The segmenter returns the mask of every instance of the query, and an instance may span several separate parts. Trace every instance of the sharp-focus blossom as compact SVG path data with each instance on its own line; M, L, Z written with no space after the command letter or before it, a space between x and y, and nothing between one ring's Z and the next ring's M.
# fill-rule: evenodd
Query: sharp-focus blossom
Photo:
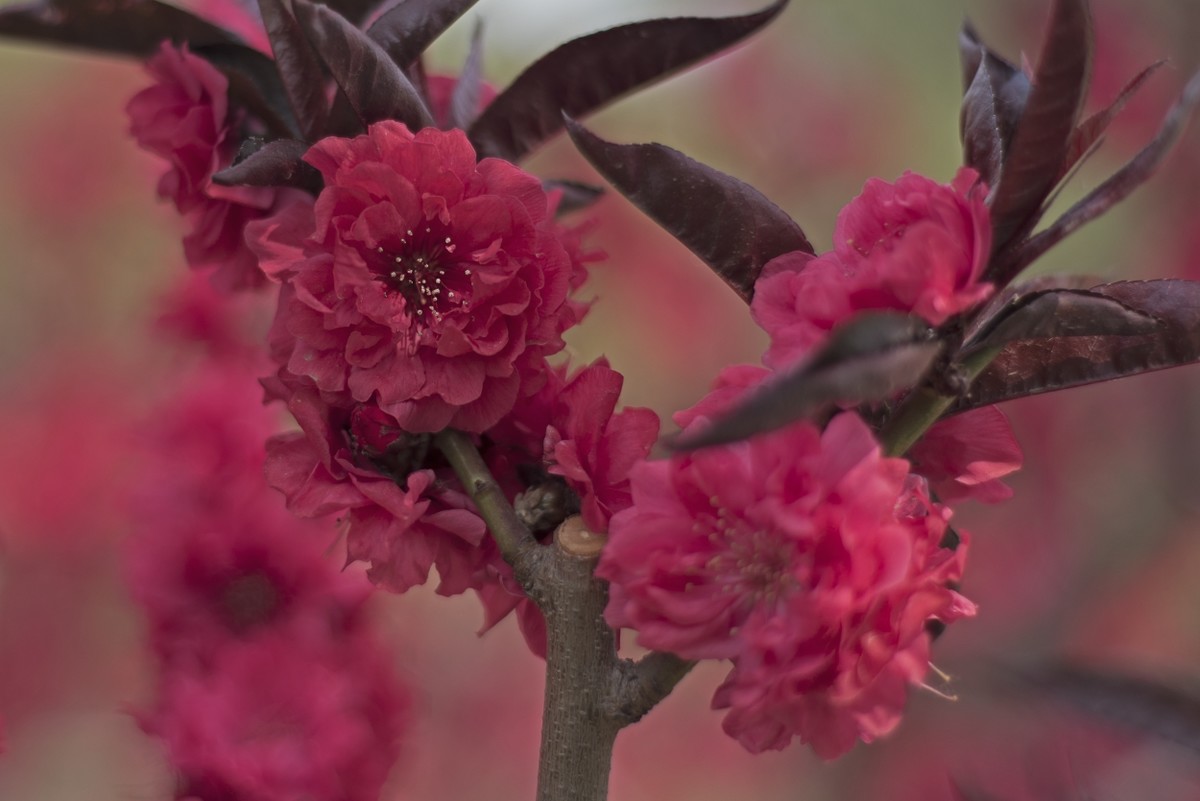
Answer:
M188 264L195 269L212 270L214 283L226 291L256 286L264 283L254 255L246 248L243 238L245 224L270 212L281 193L273 188L225 187L212 183L211 176L232 162L245 120L230 106L227 95L228 81L220 71L185 48L165 43L145 65L156 83L133 96L127 107L132 134L142 148L166 160L170 166L158 182L158 196L170 200L191 226L182 243Z
M304 158L324 175L325 186L314 206L298 202L271 219L250 226L247 235L268 274L292 288L282 298L276 328L293 338L284 356L289 373L310 378L323 393L344 406L374 402L409 432L436 431L449 426L479 432L495 424L543 380L543 357L562 349L561 333L576 321L576 308L566 301L572 282L573 263L556 235L541 182L506 162L489 158L478 162L463 132L427 129L415 134L398 122L372 124L367 134L351 139L331 137L316 144Z
M892 184L874 178L838 215L834 236L834 250L816 257L796 251L769 262L756 286L752 310L756 321L771 335L771 345L763 361L776 369L793 363L822 341L831 329L860 310L894 310L918 314L934 326L988 297L993 287L980 281L991 247L991 225L985 200L986 190L974 171L963 167L949 186L909 172Z
M347 536L348 561L367 561L370 580L398 593L425 582L431 567L437 562L442 580L439 590L447 595L464 591L470 560L466 553L480 545L485 531L481 519L466 507L466 496L447 486L439 486L433 470L423 467L429 445L428 438L408 438L394 425L368 419L368 412L383 413L364 406L347 415L302 395L289 404L294 410L307 400L315 413L300 418L305 431L273 437L268 443L267 480L286 495L290 510L304 518L339 513Z
M438 593L454 595L471 588L486 528L444 466L438 473L426 466L431 446L428 435L405 435L394 420L376 408L362 405L348 413L322 403L316 392L293 385L288 405L303 431L275 436L267 444L267 480L286 495L289 510L303 518L340 514L346 532L348 561L366 561L370 580L396 593L426 582L431 567L437 566L440 579Z
M741 443L640 464L632 472L633 506L615 515L597 573L611 582L607 619L614 626L636 629L639 644L690 658L732 658L735 668L714 699L714 707L729 709L725 729L751 751L783 747L796 735L827 757L846 751L858 738L868 741L897 725L907 686L922 679L928 667L926 622L973 614L973 606L946 585L959 578L966 548L940 548L949 512L929 502L921 479L910 475L906 461L883 457L867 426L854 413L843 413L822 431L805 422ZM680 417L697 426L737 396L737 386L753 383L753 369L729 375L719 397Z

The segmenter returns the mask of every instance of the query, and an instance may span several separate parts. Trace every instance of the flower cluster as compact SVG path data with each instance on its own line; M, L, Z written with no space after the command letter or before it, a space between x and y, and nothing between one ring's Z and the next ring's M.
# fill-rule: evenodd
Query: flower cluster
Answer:
M525 597L485 532L486 528L447 464L440 460L428 434L410 434L379 408L360 404L348 412L324 402L319 393L292 377L267 382L272 395L285 398L302 431L274 436L267 442L267 481L286 495L290 511L305 518L338 513L345 530L348 560L368 563L368 579L387 590L400 593L425 582L436 567L439 594L454 595L473 588L485 607L485 631L515 609L533 651L544 654L544 638L539 611ZM605 531L609 516L630 504L629 470L648 453L658 431L658 418L646 409L615 410L623 378L601 361L568 376L566 368L547 368L544 387L478 440L482 454L511 501L535 496L545 502L546 527L531 509L530 521L542 534L580 508L593 530Z
M182 47L165 43L145 65L155 82L132 98L127 107L132 135L140 147L167 161L170 166L158 181L158 196L170 200L191 227L182 244L188 264L195 269L211 272L214 283L224 291L260 286L264 281L253 253L246 248L243 237L246 224L272 211L287 191L267 188L217 186L211 176L234 160L245 116L228 103L228 79L213 65Z
M188 389L167 400L144 434L144 479L131 505L137 529L126 545L129 586L148 620L150 644L159 664L159 693L152 705L137 712L141 728L163 740L170 761L180 776L179 797L215 801L236 797L283 801L301 796L332 801L373 801L396 758L407 715L407 693L398 683L388 655L369 624L366 584L326 559L329 528L295 521L262 480L264 438L274 428L272 415L260 405L247 364L228 358L203 363L182 382Z
M563 348L561 333L576 321L575 307L566 302L572 283L572 262L556 235L541 182L507 162L489 158L479 162L462 132L429 129L413 134L401 123L380 122L355 139L331 137L316 144L305 157L324 177L325 187L314 204L291 203L280 214L249 226L247 234L266 274L285 285L278 312L275 352L291 375L309 377L323 395L342 407L371 402L410 432L433 432L449 427L479 432L495 424L543 380L543 358Z
M622 378L601 362L570 376L545 361L564 346L560 334L580 319L587 308L568 297L586 278L585 263L595 258L581 246L577 232L553 221L554 202L536 179L503 160L477 158L462 132L427 129L414 134L400 123L382 121L357 138L324 138L304 158L321 172L326 185L314 203L298 200L248 227L247 237L266 274L282 285L270 339L278 373L265 382L269 398L284 401L302 430L272 438L268 446L267 480L286 495L291 511L307 518L337 513L345 528L348 559L367 563L370 580L396 593L424 583L436 567L442 595L477 590L485 605L485 630L515 608L535 651L543 651L540 615L517 588L466 494L432 443L435 433L450 426L476 434L484 457L512 501L528 490L543 498L561 496L546 518L551 528L570 509L582 509L590 526L603 531L611 514L629 504L628 469L646 454L657 433L657 418L645 409L615 413Z
M785 254L767 264L756 286L752 310L755 320L771 335L771 345L763 361L777 369L793 364L826 338L831 329L859 311L895 310L917 314L934 326L979 303L991 293L992 285L979 281L991 250L991 230L985 198L987 193L974 171L964 167L947 187L910 171L893 184L876 179L867 182L862 193L842 210L835 225L833 250L817 257L801 252Z
M884 456L869 427L854 412L842 412L822 430L806 421L751 440L639 465L632 472L633 505L612 519L611 536L597 572L611 582L608 622L637 630L639 644L693 659L730 659L734 668L714 696L713 707L728 710L723 727L751 751L782 748L797 736L824 757L838 756L859 740L870 742L897 726L909 685L921 683L929 667L929 622L946 623L974 613L974 606L955 591L967 555L965 538L948 536L949 509L932 499L930 487L947 499L968 496L997 501L1007 493L999 478L1020 466L1020 455L1003 416L991 408L934 426L913 452L914 463ZM983 188L972 171L964 169L948 187L909 172L893 185L874 179L837 219L835 250L820 256L792 252L772 260L755 287L753 315L772 337L765 362L782 370L802 360L838 326L859 311L888 309L918 314L935 326L985 300L992 288L979 280L989 254L991 231ZM770 369L746 366L726 369L711 394L675 418L685 432L701 428L771 376ZM965 428L983 420L983 434Z
M985 199L987 192L972 169L962 167L951 184L945 186L909 171L893 184L873 178L839 215L834 229L835 249L816 257L803 253L786 253L767 264L755 288L752 314L772 339L763 361L773 368L784 369L801 361L826 339L832 329L860 311L892 310L915 314L935 326L979 304L991 294L992 286L980 280L991 249L991 227ZM909 454L919 473L928 479L939 498L947 501L970 497L987 502L1003 500L1012 492L1000 479L1020 468L1023 458L1004 414L994 407L986 407L937 423Z
M639 644L693 658L731 659L735 667L714 698L714 707L729 709L724 728L751 751L782 748L796 735L825 757L839 755L859 739L869 741L897 725L907 685L921 680L928 668L926 622L934 619L946 622L973 613L972 605L947 586L960 577L966 547L940 548L949 512L931 501L904 460L884 458L868 427L849 411L835 418L823 432L806 422L746 442L637 466L632 473L633 506L615 516L598 572L612 583L608 622L637 630ZM703 426L766 371L742 368L730 374L707 399L675 419L687 429Z

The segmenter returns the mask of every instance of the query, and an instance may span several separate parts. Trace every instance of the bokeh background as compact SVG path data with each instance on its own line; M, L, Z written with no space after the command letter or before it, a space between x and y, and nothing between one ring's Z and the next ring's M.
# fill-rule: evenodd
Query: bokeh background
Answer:
M136 149L126 133L125 103L147 80L136 64L0 41L0 709L8 745L0 760L0 799L26 801L137 801L170 798L172 778L156 743L139 732L128 711L153 693L154 678L141 619L123 584L117 549L129 526L119 501L133 475L129 434L169 387L177 354L149 332L161 294L183 271L179 220L153 197L159 165ZM898 734L828 765L800 748L754 757L723 735L707 701L723 673L719 665L699 668L659 709L619 738L613 774L613 799L951 799L956 784L982 798L1107 799L1200 797L1200 764L1187 748L1106 729L1045 698L1014 690L995 677L1014 667L1068 660L1189 684L1200 676L1200 370L1184 369L1016 402L1006 407L1026 452L1026 469L1013 480L1015 498L997 507L963 505L955 520L974 537L964 591L980 605L979 618L958 625L937 644L935 662L952 676L957 702L916 690ZM997 50L1035 60L1048 3L1040 0L810 0L794 3L771 28L730 54L615 105L589 122L611 141L661 141L756 185L800 221L818 248L829 247L834 216L870 176L893 179L907 169L948 181L960 161L957 111L961 88L956 38L965 14ZM376 598L374 610L418 702L404 751L385 799L529 799L534 783L542 678L511 620L478 640L479 604L421 592ZM688 252L613 195L597 206L589 242L609 254L592 272L593 311L569 341L573 357L583 362L603 353L626 375L625 403L650 406L664 416L695 401L723 365L757 361L766 343L743 305ZM1169 58L1059 204L1062 208L1139 149L1200 59L1200 3L1171 0L1093 0L1098 42L1092 108L1109 99L1147 63ZM1123 278L1200 277L1200 131L1192 130L1158 177L1129 201L1052 252L1037 269ZM535 56L574 36L614 24L665 15L745 13L759 4L734 0L484 0L434 47L431 72L453 72L462 61L472 20L485 21L485 75L502 86ZM559 138L525 166L539 175L590 177L568 142Z

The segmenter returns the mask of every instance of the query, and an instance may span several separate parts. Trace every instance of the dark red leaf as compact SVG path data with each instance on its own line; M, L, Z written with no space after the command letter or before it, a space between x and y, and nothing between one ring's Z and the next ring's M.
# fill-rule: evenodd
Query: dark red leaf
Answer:
M405 69L415 62L431 43L477 2L477 0L404 0L378 18L367 30L368 35L384 49L395 64Z
M1002 172L1004 157L1029 96L1030 82L1025 73L984 45L968 22L960 32L959 42L964 71L965 90L960 112L960 132L964 148L964 163L977 170L990 189L994 190Z
M153 0L128 0L119 3L108 0L62 0L58 2L39 2L8 5L0 9L0 36L4 36L143 58L152 55L165 39L178 43L188 42L194 46L241 43L238 37L180 8Z
M963 66L964 94L968 91L981 67L985 69L991 80L991 88L997 104L996 110L1006 146L1010 140L1027 102L1031 86L1029 78L1025 71L1007 60L983 43L968 21L961 30L959 39L960 53Z
M311 142L324 135L328 113L325 76L319 58L295 17L286 7L283 0L259 0L259 6L284 89L302 134Z
M1071 136L1063 166L1060 172L1060 179L1066 175L1093 147L1127 103L1153 74L1167 62L1159 61L1146 68L1125 86L1108 106L1096 112L1080 123Z
M301 159L310 147L307 143L293 139L280 139L263 144L248 154L240 154L238 160L231 166L213 175L213 182L223 185L276 186L287 186L305 189L315 194L323 186L320 173Z
M604 141L573 121L566 123L573 142L604 178L626 197L706 263L745 300L751 299L756 281L767 261L792 251L815 252L800 228L787 214L751 186L692 159L675 150L659 144L618 145Z
M1189 81L1180 98L1169 112L1161 128L1149 144L1125 165L1075 204L1051 225L1031 238L1014 253L1007 270L1008 274L1015 274L1079 228L1108 211L1114 205L1124 199L1149 178L1155 172L1180 136L1200 101L1200 72Z
M466 129L472 123L478 114L481 96L482 82L482 23L476 23L472 35L469 53L452 91L448 121L451 128Z
M378 8L385 4L389 0L318 0L324 5L328 6L357 27L361 28Z
M960 112L960 135L963 145L964 164L978 171L983 182L989 187L995 186L1002 170L1005 144L996 109L996 101L991 78L985 64L981 61L976 77L963 96Z
M739 17L658 19L613 28L566 42L531 65L491 102L467 133L481 156L494 156L516 162L563 128L563 114L576 119L591 113L635 89L663 79L730 46L763 27L783 10L788 0L778 0L760 12Z
M979 333L986 327L990 327L1001 312L1005 312L1018 298L1053 289L1088 289L1104 282L1104 277L1085 274L1047 274L1007 286L994 295L974 317L965 333L964 341L970 342L978 339Z
M973 382L966 396L954 406L955 412L1041 393L1173 367L1200 361L1200 281L1165 280L1112 283L1093 287L1090 292L1115 300L1127 308L1156 318L1160 323L1153 333L1125 336L1118 335L1066 336L1013 342L1007 345Z
M364 127L374 122L387 119L399 120L415 131L432 126L433 120L422 99L403 72L377 43L329 8L302 0L292 0L296 16L309 40L330 71Z
M699 432L678 439L672 446L679 450L688 450L737 441L824 413L835 404L879 402L918 383L937 357L941 344L930 339L929 327L917 318L890 312L858 315L835 330L826 344L809 360L787 372L774 377L721 418Z
M993 249L997 253L1036 224L1043 203L1056 183L1087 90L1092 50L1091 22L1086 0L1055 0L1031 91L1007 152L1000 181L992 195ZM988 274L987 279L996 280L997 276Z
M1126 306L1118 300L1090 290L1066 289L1051 289L1018 296L991 318L986 328L971 339L963 349L968 352L997 347L1016 341L1060 337L1095 336L1127 336L1152 333L1158 329L1159 321L1156 317Z
M267 127L269 133L277 137L295 137L301 135L287 98L275 61L258 50L243 45L219 44L191 48L192 52L210 62L225 75L229 83L228 92L230 99L260 119Z
M1036 688L1092 716L1122 727L1178 744L1194 751L1200 751L1200 697L1153 679L1081 667L1059 667L1034 675L1030 679Z

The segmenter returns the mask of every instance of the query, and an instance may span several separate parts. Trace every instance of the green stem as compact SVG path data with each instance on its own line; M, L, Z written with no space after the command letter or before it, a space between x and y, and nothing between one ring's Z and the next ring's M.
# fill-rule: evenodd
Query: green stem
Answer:
M536 563L540 549L532 533L518 516L490 471L470 436L460 431L447 429L436 435L434 442L447 459L485 522L505 561L513 567L515 576L529 595L541 604L535 586Z
M880 432L879 439L887 456L903 456L920 438L958 399L957 395L940 393L928 388L920 388L909 394L891 416ZM969 385L998 354L1001 349L996 347L980 350L968 356L961 364L962 375Z

